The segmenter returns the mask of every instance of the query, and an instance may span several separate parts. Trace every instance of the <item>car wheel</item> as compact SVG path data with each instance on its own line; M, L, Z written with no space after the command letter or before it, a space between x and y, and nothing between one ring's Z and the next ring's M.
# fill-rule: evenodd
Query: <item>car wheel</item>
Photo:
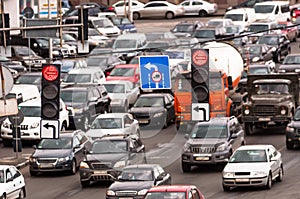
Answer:
M84 115L83 122L82 126L83 124L83 130L87 130L89 127L89 116L88 115Z
M174 13L170 12L167 12L165 16L166 19L173 19L174 17Z
M2 199L6 199L6 194L4 192L3 194L0 198Z
M267 184L265 186L266 189L271 189L272 185L272 177L271 173L270 173L267 180Z
M292 142L286 141L286 147L288 150L292 150L294 146L294 144Z
M166 115L164 119L163 129L164 127L164 129L168 127L168 116Z
M30 170L30 176L37 176L38 172Z
M74 159L73 159L70 171L71 176L72 175L76 174L77 168L76 160Z
M253 124L249 123L245 123L245 131L246 135L250 135L253 134Z
M136 12L134 12L133 15L133 19L136 20L140 19L140 14Z
M21 199L26 198L26 191L24 186L20 191L19 194L18 199Z
M282 182L283 178L283 168L281 164L279 171L278 177L276 179L277 182Z
M204 10L200 10L199 13L199 17L205 17L209 14Z
M185 163L182 162L182 171L185 172L191 172L191 166L189 164Z
M82 188L85 188L89 186L90 185L90 181L81 181L81 184Z
M230 187L229 186L225 186L223 183L222 188L223 186L223 191L228 192L230 191Z

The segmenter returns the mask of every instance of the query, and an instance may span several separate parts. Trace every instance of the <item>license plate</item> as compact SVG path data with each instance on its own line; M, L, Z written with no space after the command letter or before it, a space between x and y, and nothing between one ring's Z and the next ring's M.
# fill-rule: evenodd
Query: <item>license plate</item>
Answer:
M94 174L107 174L107 171L94 171Z
M257 120L262 121L271 121L271 118L260 118Z
M148 122L148 120L139 120L139 123L143 124L147 124Z
M200 161L208 161L209 159L209 157L196 157L195 160Z
M43 168L53 168L53 164L40 164L40 166L38 167Z
M236 179L236 182L249 182L249 179L246 179L242 178L240 179Z

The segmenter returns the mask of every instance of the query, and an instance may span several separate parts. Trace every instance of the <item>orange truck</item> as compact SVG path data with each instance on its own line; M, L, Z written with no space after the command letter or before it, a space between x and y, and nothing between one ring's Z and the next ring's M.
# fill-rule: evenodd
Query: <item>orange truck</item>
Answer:
M234 115L240 111L234 109L240 108L240 105L235 103L236 97L232 98L235 93L235 89L238 85L242 73L244 69L242 56L240 55L239 51L229 44L218 42L210 42L202 47L209 50L209 60L210 74L209 78L210 100L209 102L210 106L210 117L217 117ZM186 71L177 76L174 82L175 109L176 121L175 121L177 129L182 125L187 124L193 124L191 112L193 94L191 84L191 71Z

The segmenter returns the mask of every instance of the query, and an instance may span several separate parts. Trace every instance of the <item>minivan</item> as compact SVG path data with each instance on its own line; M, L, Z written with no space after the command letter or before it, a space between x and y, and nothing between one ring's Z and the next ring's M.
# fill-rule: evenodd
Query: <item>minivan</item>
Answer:
M234 25L238 25L243 27L243 29L246 29L250 24L256 20L256 16L255 12L253 8L237 8L239 9L234 9L226 12L224 16L225 19L230 19L233 21Z
M270 2L256 3L254 7L255 12L256 16L256 20L266 20L264 19L279 21L285 21L290 20L291 17L290 14L289 2L287 1L274 1Z

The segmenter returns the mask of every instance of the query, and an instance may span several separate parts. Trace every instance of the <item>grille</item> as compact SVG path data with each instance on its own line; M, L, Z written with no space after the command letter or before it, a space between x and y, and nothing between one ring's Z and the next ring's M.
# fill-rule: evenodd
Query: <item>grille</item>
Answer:
M250 172L235 172L236 177L238 175L250 175Z
M108 169L112 168L111 167L111 164L109 163L106 164L102 163L92 163L92 167L95 169L103 170Z
M93 180L96 181L112 181L116 179L114 178L110 175L98 175L96 176L92 176Z
M116 194L118 196L133 196L137 195L137 191L117 191Z
M53 164L58 160L56 158L52 159L47 159L39 158L37 159L38 163L45 163L49 164Z
M213 146L203 146L199 147L191 147L192 154L193 153L214 153L215 151L215 147Z
M255 114L261 116L269 116L276 115L277 112L277 108L273 106L263 105L259 105L261 106L256 106L255 109Z

